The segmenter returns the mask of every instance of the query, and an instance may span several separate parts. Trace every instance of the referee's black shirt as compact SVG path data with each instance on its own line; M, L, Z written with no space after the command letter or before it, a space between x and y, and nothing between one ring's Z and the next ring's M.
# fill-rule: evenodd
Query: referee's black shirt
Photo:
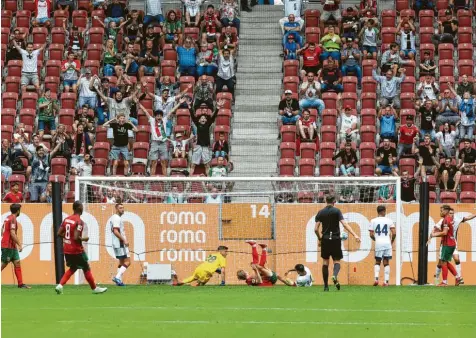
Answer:
M319 211L315 218L315 223L319 222L322 223L322 235L323 239L340 239L340 227L339 225L340 221L344 219L342 212L337 208L333 206L328 205L323 209Z

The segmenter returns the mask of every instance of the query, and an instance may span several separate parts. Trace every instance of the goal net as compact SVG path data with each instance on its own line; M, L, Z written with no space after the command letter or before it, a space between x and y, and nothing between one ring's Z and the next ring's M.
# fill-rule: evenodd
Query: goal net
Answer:
M124 221L131 252L132 265L125 275L125 283L142 283L147 272L143 267L152 264L170 264L181 279L194 272L195 267L220 245L226 245L229 249L227 260L227 284L237 284L236 271L240 269L250 270L251 250L244 240L253 239L268 245L267 266L281 275L299 263L306 265L313 271L317 283L321 282L321 263L320 250L314 231L314 218L317 212L324 207L326 194L335 194L337 205L352 228L362 238L359 244L350 234L348 240L343 241L344 256L340 277L342 283L368 285L374 281L374 265L373 242L369 236L368 230L371 219L377 217L376 209L378 205L386 205L388 215L396 224L397 234L391 265L391 284L400 284L405 261L415 261L418 244L417 227L401 227L403 212L400 200L399 178L392 177L378 178L306 177L290 178L248 178L131 177L78 177L76 183L76 199L84 203L83 219L87 225L90 239L87 248L93 270L99 281L106 282L116 273L117 265L111 246L111 231L107 222L115 212L115 202L120 201L125 205ZM219 277L214 276L209 284L219 283ZM412 278L412 273L409 268L407 272Z

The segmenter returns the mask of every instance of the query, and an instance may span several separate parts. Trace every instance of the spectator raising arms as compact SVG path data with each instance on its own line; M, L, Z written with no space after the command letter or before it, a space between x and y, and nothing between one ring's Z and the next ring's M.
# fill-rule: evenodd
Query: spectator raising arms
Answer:
M33 43L26 43L26 50L22 49L17 43L16 40L13 40L13 44L22 57L22 64L21 85L22 91L31 84L34 86L37 91L40 89L40 86L38 74L38 58L42 50L46 47L46 43L38 49L34 50L33 47Z
M223 92L225 86L234 98L234 91L236 78L235 75L235 59L234 55L235 49L231 50L225 48L224 50L220 50L218 60L218 71L216 79L216 89L217 93Z
M400 85L405 79L405 68L398 69L402 76L397 78L391 70L387 70L386 76L378 76L376 70L378 65L374 65L372 73L374 80L380 83L380 105L384 107L390 104L395 108L398 113L400 109L400 100L398 90Z

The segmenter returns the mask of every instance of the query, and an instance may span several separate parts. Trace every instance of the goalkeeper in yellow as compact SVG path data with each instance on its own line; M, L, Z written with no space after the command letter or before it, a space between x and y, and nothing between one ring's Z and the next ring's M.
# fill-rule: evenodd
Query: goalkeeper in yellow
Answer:
M177 275L173 275L173 285L178 286L195 282L194 286L202 286L206 284L210 279L215 272L219 273L222 276L220 285L225 285L225 278L226 258L228 250L228 247L224 246L219 246L216 252L211 254L207 256L206 260L197 267L194 272L191 276L179 282Z

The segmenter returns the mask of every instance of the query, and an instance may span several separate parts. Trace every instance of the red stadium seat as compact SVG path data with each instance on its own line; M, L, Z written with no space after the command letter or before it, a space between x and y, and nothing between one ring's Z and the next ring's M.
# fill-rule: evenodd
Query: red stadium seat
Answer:
M186 90L187 92L193 96L193 88L195 85L195 78L192 76L182 76L179 78L180 86L180 91L182 92ZM189 88L190 83L192 86L192 88Z
M372 76L364 76L362 79L362 93L376 93L377 89L377 83L373 78Z
M175 77L176 67L177 69L176 62L172 60L163 60L161 64L161 72L162 76L166 76Z
M376 125L377 114L375 109L362 109L361 112L361 124L364 125Z
M7 65L8 75L9 76L21 77L22 61L20 60L10 60Z
M280 145L280 157L283 158L290 158L294 159L296 150L296 143L292 142L282 142Z
M374 159L375 157L376 146L374 142L362 142L360 145L359 150L360 148L360 157L361 159L368 158Z
M335 142L336 140L337 127L334 125L323 125L321 128L321 142Z
M461 191L472 191L472 192L476 191L476 176L474 175L462 175L460 180L461 186Z
M105 16L104 10L93 10L91 14L92 22L92 27L104 27L98 22L104 22ZM98 19L94 19L97 15Z
M75 112L75 110L73 109L60 109L58 116L59 118L59 122L60 124L72 126L74 122Z
M390 9L386 9L388 10L383 10L381 13L381 26L384 27L396 27L396 17L397 15L395 11Z
M416 64L414 60L406 60L406 63L402 65L402 69L403 67L406 71L406 76L413 77L415 76Z
M449 82L453 87L455 83L455 80L453 76L440 76L439 82L440 92L442 92L447 89L449 88L448 85Z
M344 92L341 96L342 103L343 107L349 106L353 109L355 110L357 106L357 96L356 92L352 93Z
M429 202L432 203L436 203L436 192L434 191L430 191L429 194Z
M299 61L297 60L285 60L283 65L284 71L284 77L293 76L298 76L299 74Z
M215 125L214 134L214 139L217 140L219 139L219 135L220 133L224 133L225 140L229 142L230 128L229 126L219 125Z
M20 85L21 79L20 77L12 76L8 76L5 80L5 92L11 92L16 93L20 92Z
M335 162L330 158L324 158L319 161L319 176L334 176L335 172Z
M467 28L471 28L472 24L472 16L471 11L466 10L462 9L459 9L457 12L458 26L461 27Z
M18 1L16 0L6 0L2 3L4 3L4 10L8 10L12 12L17 12L18 8Z
M73 26L84 29L87 27L88 21L88 13L84 10L74 10L72 14L73 22L72 21Z
M432 10L421 10L419 13L420 33L421 34L422 27L423 28L430 28L433 30L434 15L434 11Z
M374 142L375 144L376 127L372 125L363 125L362 127L361 125L360 132L361 142Z
M295 164L296 164L294 159L286 158L284 158L279 160L279 175L294 176L294 170Z
M327 109L337 109L337 94L332 92L326 92L322 94L322 99L326 108Z
M22 95L22 107L25 108L36 109L36 107L38 99L38 95L37 93L29 92L24 92Z
M336 145L335 141L333 142L322 142L320 145L320 155L321 159L332 159L335 153L336 149Z
M96 142L94 145L93 149L94 151L94 155L95 159L100 158L107 159L109 156L110 147L109 143L103 142Z
M91 27L89 31L90 43L97 44L102 44L105 34L104 28L100 27Z
M62 61L64 58L64 48L65 46L61 44L50 44L49 49L48 47L49 55L49 59L51 60L55 60Z
M24 27L29 29L30 27L31 16L31 12L28 10L20 10L16 12L16 27Z
M46 63L46 76L50 76L59 78L61 74L61 61L57 60L48 60Z
M300 147L300 154L301 158L308 158L313 159L315 158L316 150L316 143L314 142L301 142Z
M347 76L343 77L343 82L344 92L356 93L357 91L357 77L353 76Z
M456 192L452 192L444 191L442 192L440 192L440 202L443 203L456 203L457 200L457 196Z
M78 0L77 8L84 11L89 12L91 10L92 6L91 7L91 2L86 0ZM123 2L125 1L121 1L119 2ZM74 15L74 12L73 13Z
M402 93L409 92L415 92L416 82L415 78L412 76L406 76L404 81L401 84L401 91Z
M401 103L401 108L404 109L414 109L414 105L415 95L414 93L401 93L400 97Z
M18 98L18 93L14 92L3 92L2 95L2 109L7 108L15 109L16 111Z
M387 44L394 43L396 40L396 31L397 33L396 27L392 27L383 27L381 33L381 39L383 44Z
M26 108L22 109L21 109L19 113L19 119L20 123L24 123L25 125L34 126L36 115L36 109L32 109Z
M416 117L416 113L415 109L401 109L400 116L401 121L406 121L406 120L408 116L412 116L414 119L414 121Z
M458 44L458 48L457 46L459 60L472 60L473 55L473 51L472 44L464 43L462 44Z
M3 108L0 115L1 117L1 124L3 125L14 126L15 123L16 111L15 109L7 108Z
M458 63L458 73L460 78L462 75L466 75L470 77L471 77L473 73L474 63L472 60L459 60Z
M280 131L281 137L281 141L284 142L291 142L295 143L296 139L296 126L292 125L282 125Z
M420 46L420 55L422 55L426 52L429 52L430 54L430 58L433 59L434 57L435 52L435 48L434 44L430 43L422 43Z
M360 172L360 176L371 177L369 176L374 176L375 168L375 160L372 158L361 158L359 162Z
M319 23L321 14L319 10L315 9L307 9L304 14L306 27L319 27Z
M34 0L23 0L23 9L31 12L35 12L36 10L36 1Z
M8 10L1 10L1 27L3 27L10 28L12 23L12 11ZM3 41L5 41L4 39Z
M399 12L403 10L411 8L410 7L410 5L409 0L396 0L395 2L396 10Z
M10 141L12 140L13 134L13 126L9 125L3 125L2 123L1 130L1 140L6 139Z
M434 28L432 27L421 27L419 32L420 42L422 44L428 44L432 43L432 37L434 34Z
M151 136L150 126L148 125L141 125L137 126L138 131L136 134L136 142L140 142L149 143L150 141L150 134Z
M231 126L231 122L232 114L231 110L227 109L220 109L217 114L217 116L215 122L216 125L222 125L230 127Z
M285 77L283 81L284 85L284 91L286 90L290 90L294 93L297 93L298 91L300 79L296 76L292 76L288 77Z
M305 30L305 34L306 42L309 43L313 42L314 43L319 44L320 42L320 28L316 27L306 27Z
M61 175L66 176L67 170L67 159L62 157L56 157L51 160L51 174L54 175Z
M314 158L301 158L299 161L299 176L314 176L315 166L316 166L316 162Z
M86 68L90 68L93 75L99 75L99 70L101 66L100 63L100 61L96 60L86 60L84 63L84 67ZM133 77L130 78L133 79Z
M61 102L61 108L66 109L73 109L73 111L76 107L76 94L72 93L62 93L60 98Z
M476 192L474 191L462 191L460 195L460 199L461 203L472 203L472 204L476 203Z
M2 25L1 30L1 42L4 43L9 41L10 33L10 28L4 27Z
M442 60L446 59L450 60L454 59L453 58L454 47L453 44L445 43L438 45L438 51L439 59Z
M200 29L197 27L185 27L184 32L184 34L189 36L193 38L196 42L199 38L200 34Z
M20 174L13 174L15 175L11 175L8 180L10 184L11 187L12 183L18 183L19 185L19 191L24 191L25 180L25 176Z
M377 61L373 59L366 59L362 61L362 73L364 77L367 76L372 76L372 72L374 65L377 65Z
M376 92L362 92L361 97L361 109L375 109L376 107L376 103L377 99Z
M176 120L177 125L179 125L190 126L191 122L190 121L190 111L187 109L178 109L176 113L177 122Z
M138 162L142 162L147 165L147 161L149 149L149 142L135 142L133 145L133 161L134 163Z
M164 60L168 60L177 61L177 53L175 49L171 44L166 44L163 49L164 59Z
M33 43L36 44L42 44L46 43L48 34L48 29L44 27L34 27L32 31L33 39Z
M439 72L440 76L453 76L454 69L455 67L454 66L455 64L453 59L445 59L443 60L439 60L438 64Z
M103 48L102 44L88 44L87 49L87 56L88 60L102 61L102 54Z
M51 43L56 44L66 45L66 34L63 28L61 27L53 27L51 30Z
M438 0L440 1L436 1L436 7L438 11L442 10L446 10L447 9L449 5L449 1L447 0Z
M50 89L53 94L57 94L59 90L60 80L60 78L58 77L46 77L44 81L45 85L44 85L46 90L46 88Z
M404 171L408 171L409 175L412 176L414 175L415 171L415 163L416 163L414 158L401 158L399 162L399 169L400 173Z
M337 123L337 110L335 109L324 109L322 113L322 124L325 125L331 125L335 126Z
M64 19L68 20L69 18L69 12L66 10L55 10L53 14L54 26L55 27L60 27L62 28L64 24L63 21Z
M458 43L466 43L470 44L472 43L473 31L472 27L459 27L457 37L458 35Z
M107 158L100 158L96 156L92 167L92 175L95 176L105 176L106 174L107 163L108 164Z

